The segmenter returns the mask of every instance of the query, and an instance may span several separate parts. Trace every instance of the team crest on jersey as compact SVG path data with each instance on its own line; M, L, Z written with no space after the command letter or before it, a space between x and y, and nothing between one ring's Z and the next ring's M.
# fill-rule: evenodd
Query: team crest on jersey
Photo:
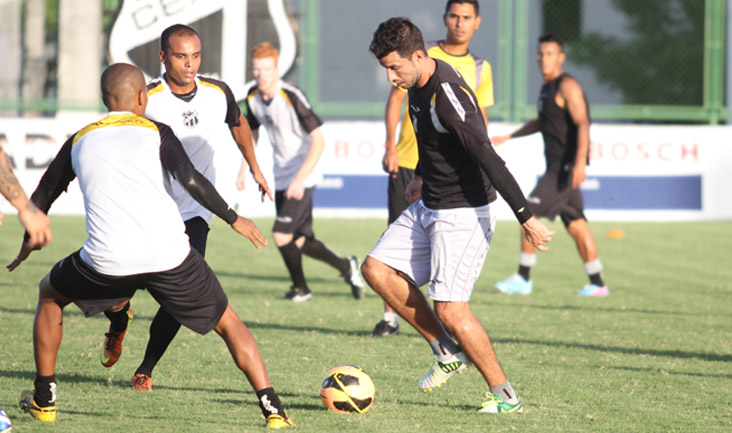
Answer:
M183 118L183 122L185 126L192 129L196 127L197 126L199 122L198 113L197 111L187 111L182 114Z
M229 53L248 53L253 45L263 40L268 40L279 47L279 67L281 76L287 73L294 63L297 45L294 30L285 7L285 0L239 0L235 1L219 0L198 1L194 0L122 0L118 15L109 35L109 51L112 62L122 62L134 64L142 69L148 79L159 75L164 70L157 55L149 55L159 51L159 37L164 29L174 24L186 24L196 29L204 40L200 74L220 79L228 84L238 101L245 99L250 83L246 83L247 67L250 63L248 56L234 55ZM263 28L262 32L253 35L252 41L247 41L247 18L251 9L253 15L266 10L271 18L271 26L266 25L270 22L258 23L258 28Z

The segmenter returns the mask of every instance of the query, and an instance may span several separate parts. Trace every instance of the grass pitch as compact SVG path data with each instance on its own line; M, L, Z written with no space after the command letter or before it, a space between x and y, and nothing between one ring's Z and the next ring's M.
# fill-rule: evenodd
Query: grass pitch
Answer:
M587 280L572 241L559 223L550 224L558 233L533 270L534 293L528 296L498 294L492 283L515 272L519 252L517 223L501 220L470 304L492 337L499 359L525 404L525 413L499 416L475 413L488 387L474 367L430 394L417 390L417 382L430 366L430 350L418 334L404 322L400 336L373 339L366 337L381 316L382 302L371 290L358 302L334 270L306 258L304 266L314 297L309 303L297 304L282 300L290 282L275 246L258 251L218 220L213 223L206 258L222 282L232 304L257 339L273 383L300 432L631 432L717 432L732 430L732 286L732 222L674 223L591 223L612 295L605 299L583 299L574 294ZM146 292L139 292L131 302L136 316L128 332L120 361L109 370L100 366L99 351L108 323L103 316L85 319L72 304L65 311L65 334L58 361L58 421L47 426L20 412L16 403L19 391L33 386L32 327L39 281L56 261L80 247L85 235L82 217L53 217L54 243L0 280L0 405L13 421L14 432L254 432L266 430L252 391L215 332L202 337L183 328L154 373L154 393L136 393L128 382L143 356L149 325L158 307ZM366 415L341 415L324 410L319 397L320 381L331 367L347 363L359 365L371 374L376 386L376 403ZM338 253L365 256L386 226L381 220L316 219L315 233ZM0 231L0 263L9 263L17 252L22 233L16 218L8 214ZM256 220L262 231L269 235L272 220ZM606 235L612 228L623 230L625 237L617 240Z

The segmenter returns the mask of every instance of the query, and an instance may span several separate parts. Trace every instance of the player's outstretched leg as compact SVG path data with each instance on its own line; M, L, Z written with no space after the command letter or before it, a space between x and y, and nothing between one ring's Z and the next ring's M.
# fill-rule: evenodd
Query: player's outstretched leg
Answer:
M237 315L233 308L229 305L215 328L215 330L226 343L233 358L238 367L246 376L249 382L256 392L260 408L268 423L268 427L277 429L295 425L288 417L281 403L270 382L266 368L262 359L256 342L253 336Z
M109 309L104 312L105 316L110 320L110 326L108 331L105 335L105 340L100 352L100 361L104 367L111 367L117 362L122 352L122 344L128 328L134 317L133 311L130 307L129 300L121 306L116 306Z
M435 301L435 311L438 318L455 337L467 356L475 365L481 373L489 386L491 397L481 407L478 411L484 413L519 412L523 411L523 404L507 379L494 351L489 337L482 325L471 311L467 302L447 302Z
M345 281L351 288L352 294L355 299L361 299L364 294L364 284L359 271L359 262L357 256L349 256L345 258L340 257L331 250L321 241L313 237L314 238L305 238L303 245L301 249L303 254L315 259L326 263L338 270Z
M20 409L29 414L34 418L44 422L54 422L56 418L56 388L55 369L58 351L62 340L63 330L63 309L70 301L55 290L50 283L50 277L46 276L39 285L39 299L33 329L34 354L36 367L36 378L34 384L34 391L26 390L21 392L19 402Z
M181 326L164 308L160 307L150 326L150 335L143 361L136 371L132 379L132 384L135 389L139 391L152 391L152 372L174 338Z
M293 284L289 292L285 294L285 299L291 300L298 303L306 302L312 298L312 294L306 282L302 265L302 251L295 241L291 240L292 236L288 234L275 232L274 235L275 241L291 278Z
M425 391L430 390L441 385L456 373L464 371L468 364L468 360L460 348L449 336L428 303L423 293L413 284L400 275L397 271L368 255L361 268L363 275L370 287L382 297L396 312L416 329L425 339L432 349L435 360L430 370L422 378L419 383L419 388Z
M603 267L598 257L596 244L593 236L585 219L581 218L573 221L567 225L567 229L574 240L584 264L585 270L590 281L577 294L581 296L604 297L609 296L609 290L603 279L602 274Z

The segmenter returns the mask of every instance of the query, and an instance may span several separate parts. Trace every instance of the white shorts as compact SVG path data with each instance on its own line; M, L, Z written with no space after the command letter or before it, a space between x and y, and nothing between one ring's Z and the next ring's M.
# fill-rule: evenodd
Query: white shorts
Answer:
M428 298L436 301L453 302L468 302L475 282L480 275L495 227L495 217L491 214L489 205L473 208L462 208L433 210L426 208L421 200L414 203L401 214L387 229L369 255L375 259L400 272L419 287L429 282Z

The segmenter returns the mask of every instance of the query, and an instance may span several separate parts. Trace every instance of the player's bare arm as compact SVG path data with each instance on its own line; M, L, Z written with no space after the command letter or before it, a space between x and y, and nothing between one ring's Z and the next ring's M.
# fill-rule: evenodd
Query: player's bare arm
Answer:
M320 126L311 131L312 142L310 150L303 164L300 168L296 176L287 188L285 194L285 198L299 200L304 196L304 185L307 178L314 170L323 152L324 146L324 140Z
M527 122L514 132L510 134L504 135L494 136L490 138L491 143L495 146L499 146L507 141L512 138L517 138L533 134L540 131L538 119L535 119Z
M545 225L534 216L533 216L522 224L523 231L525 239L530 243L538 250L542 252L548 251L548 248L545 244L551 241L552 237L556 232L548 229Z
M267 195L272 202L273 200L272 193L263 174L262 173L256 159L255 150L255 139L246 119L240 113L240 125L230 128L232 135L244 158L242 163L242 167L237 179L237 186L241 191L244 187L244 183L245 163L249 168L251 173L255 181L259 186L259 190L261 193L261 199L263 203Z
M261 249L262 246L267 246L268 244L267 240L252 220L239 216L235 222L231 226L236 232L248 238L257 249Z
M242 158L242 160L236 183L238 190L243 191L245 188L246 182L246 178L248 171L249 166L246 160L246 158ZM258 129L252 130L250 128L253 144L255 147L258 142Z
M387 103L385 113L386 134L385 153L382 163L383 168L385 172L391 174L392 177L396 177L398 169L399 158L396 146L396 133L401 115L401 109L403 102L406 98L407 94L403 89L393 87L390 93Z
M574 78L566 77L562 82L559 88L558 99L560 98L568 110L573 122L577 128L577 152L573 172L573 188L579 188L581 184L586 178L586 166L589 149L589 117L587 111L587 107L582 89L578 82Z
M421 199L422 181L422 176L415 174L405 189L405 197L408 202L413 203Z
M32 246L46 246L52 239L52 235L50 227L50 222L46 214L36 207L28 198L17 178L12 171L12 166L10 160L0 146L0 192L18 211L18 217L29 236L29 241Z

